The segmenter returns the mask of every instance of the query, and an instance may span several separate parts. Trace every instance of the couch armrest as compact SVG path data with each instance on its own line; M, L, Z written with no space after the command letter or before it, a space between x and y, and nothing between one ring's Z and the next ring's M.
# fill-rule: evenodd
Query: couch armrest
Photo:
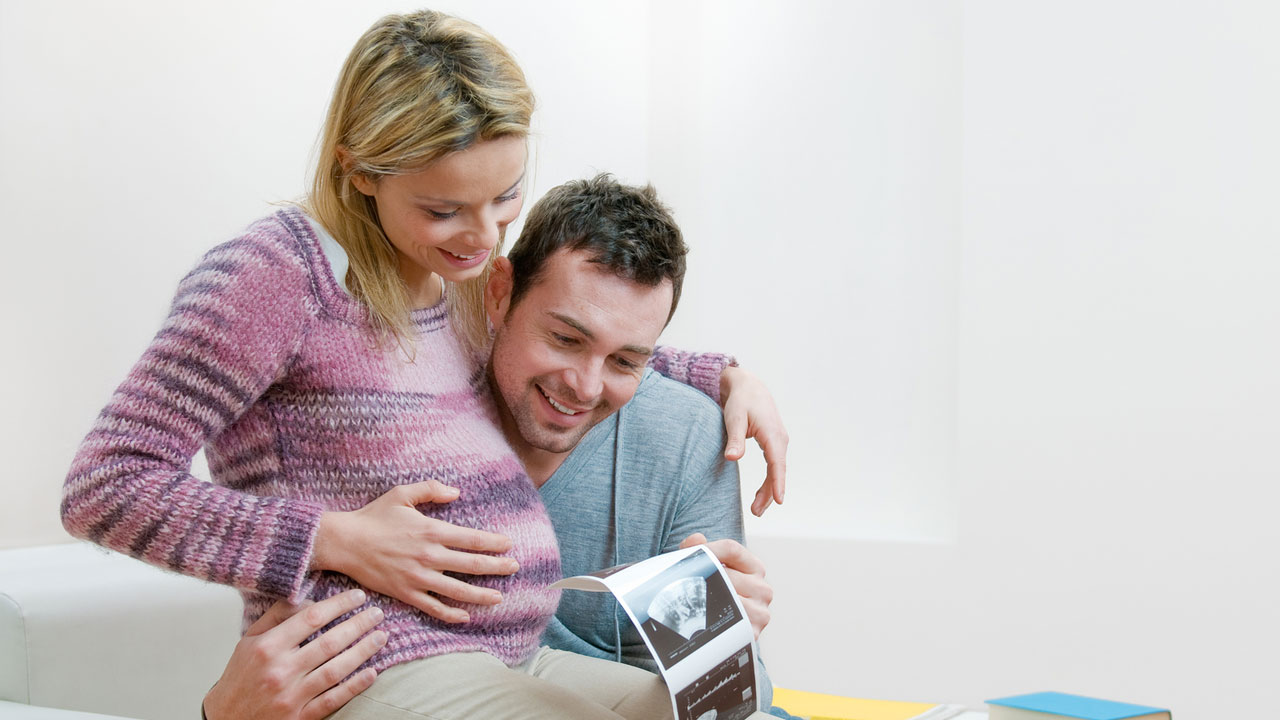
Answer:
M8 720L134 720L114 715L107 715L29 705L0 700L0 716Z
M198 717L201 699L219 676L238 639L242 609L239 594L231 589L156 569L139 561L84 543L0 551L0 700L36 706L98 712L152 720Z

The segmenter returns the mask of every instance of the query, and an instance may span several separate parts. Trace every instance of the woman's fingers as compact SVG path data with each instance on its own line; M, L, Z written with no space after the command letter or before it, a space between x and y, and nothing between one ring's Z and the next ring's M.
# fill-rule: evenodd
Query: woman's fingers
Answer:
M417 507L426 498L442 499L442 486L432 481L394 488L358 510L322 514L312 568L343 573L366 588L407 603L440 620L453 623L466 621L466 613L442 603L430 593L462 603L492 605L502 601L496 590L468 585L466 576L510 575L520 568L514 559L500 555L511 548L511 540L504 535L456 525L424 515ZM464 576L460 580L445 573Z
M435 480L426 481L398 486L386 493L402 504L413 506L431 503L448 503L456 500L459 495L459 489L446 485Z
M753 514L760 517L775 500L780 504L783 500L785 495L786 475L786 445L788 441L784 438L781 442L781 449L776 449L778 445L770 445L762 438L758 438L765 456L767 466L766 479L757 491L751 507Z
M766 478L754 497L751 508L754 515L761 516L773 502L782 503L785 495L786 473L786 457L789 439L782 417L768 388L752 374L738 367L728 367L721 374L721 396L726 434L725 459L732 461L740 459L745 452L745 440L754 437L763 452L767 467Z
M502 595L498 590L479 586L440 573L436 573L426 579L422 590L429 592L436 596L449 599L457 602L478 605L496 605L502 601Z
M748 418L746 408L736 403L728 403L723 410L723 419L726 431L726 442L724 455L727 460L734 461L740 460L745 452L745 444L748 428Z
M465 610L448 605L429 593L425 592L414 593L411 603L407 602L427 614L446 623L457 624L466 622L471 618Z
M504 535L456 525L440 520L430 520L433 524L431 535L434 540L445 547L462 550L485 553L501 553L510 550L512 546L511 540ZM485 568L485 573L471 573L475 574L508 574L515 571L515 567L506 572L500 571L501 563L497 563ZM514 562L508 558L491 558L492 560Z
M519 569L519 563L512 558L456 549L452 542L443 542L423 549L421 560L424 567L439 572L454 572L469 575L510 575Z

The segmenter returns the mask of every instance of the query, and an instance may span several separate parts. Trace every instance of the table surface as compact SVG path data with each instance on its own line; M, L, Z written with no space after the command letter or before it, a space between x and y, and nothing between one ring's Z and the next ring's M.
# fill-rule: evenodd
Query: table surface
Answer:
M958 705L948 705L949 708L962 710L959 714L946 716L946 720L987 720L988 716L987 712L964 708Z

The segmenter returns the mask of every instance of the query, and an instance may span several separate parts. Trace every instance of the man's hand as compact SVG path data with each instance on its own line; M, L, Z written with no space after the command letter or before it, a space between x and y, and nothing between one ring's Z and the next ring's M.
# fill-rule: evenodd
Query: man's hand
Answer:
M773 590L765 578L765 569L760 560L739 543L727 538L709 543L703 533L694 533L681 542L680 549L705 544L727 570L735 591L739 595L752 626L757 640L770 619L769 607L773 598Z
M789 437L771 393L757 377L740 367L727 367L721 374L721 399L727 435L725 458L732 461L740 459L745 454L745 438L754 437L761 448L767 465L766 479L757 492L751 506L753 515L761 516L774 500L781 505L784 501L786 474L786 455Z
M363 604L366 598L364 591L351 590L318 602L297 607L278 600L242 637L218 682L204 698L204 711L210 720L318 720L332 713L371 685L377 675L371 668L346 678L385 645L388 636L382 631L369 632L383 619L381 610L373 606L335 626L304 647L299 644L326 625Z
M415 507L422 503L448 503L458 498L458 490L433 480L396 487L360 509L349 512L327 512L322 516L315 546L312 569L342 572L367 588L409 604L444 622L465 623L470 617L464 610L444 604L437 596L477 605L495 605L503 600L497 590L477 587L443 574L448 571L473 575L507 575L519 570L516 560L482 553L500 553L511 549L511 541L503 535L458 526L426 516Z

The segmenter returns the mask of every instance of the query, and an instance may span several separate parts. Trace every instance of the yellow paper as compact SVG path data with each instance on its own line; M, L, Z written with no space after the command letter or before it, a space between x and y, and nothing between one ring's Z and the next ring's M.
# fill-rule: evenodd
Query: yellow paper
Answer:
M792 714L816 720L909 720L934 708L936 704L862 699L793 690L774 687L773 703Z

